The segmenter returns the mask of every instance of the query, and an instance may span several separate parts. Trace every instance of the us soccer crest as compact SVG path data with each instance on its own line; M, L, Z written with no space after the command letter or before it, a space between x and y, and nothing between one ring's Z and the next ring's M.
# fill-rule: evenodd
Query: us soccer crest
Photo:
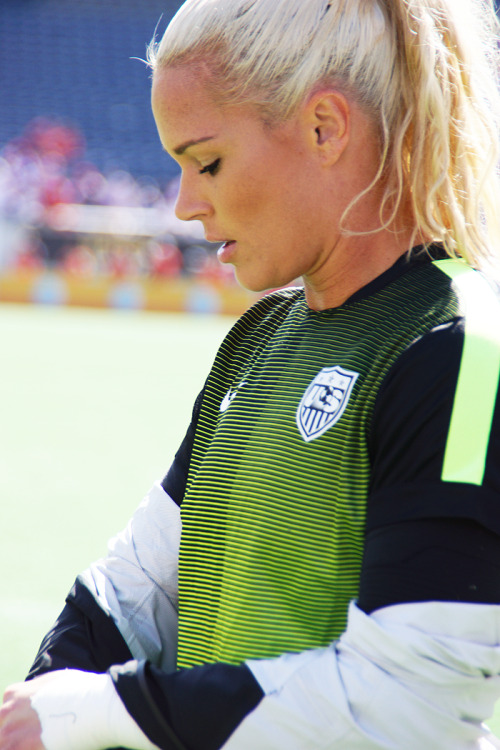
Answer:
M297 426L304 440L308 442L322 435L340 419L346 407L355 383L359 373L352 371L346 370L339 366L328 368L323 368L309 385L304 394L299 404L296 415Z

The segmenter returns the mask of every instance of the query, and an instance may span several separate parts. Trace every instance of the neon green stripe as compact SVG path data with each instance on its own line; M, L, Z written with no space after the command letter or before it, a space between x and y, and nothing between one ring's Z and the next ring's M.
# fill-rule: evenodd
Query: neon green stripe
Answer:
M449 259L435 262L436 266L452 279L462 296L465 307L465 338L442 470L442 481L459 482L481 485L483 480L490 433L500 374L500 305L493 291L482 276L461 261Z

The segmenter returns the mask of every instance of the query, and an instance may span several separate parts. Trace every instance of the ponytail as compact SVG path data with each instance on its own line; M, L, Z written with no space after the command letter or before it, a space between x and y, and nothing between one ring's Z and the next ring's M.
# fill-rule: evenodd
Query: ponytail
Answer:
M442 242L450 256L463 258L473 265L480 266L491 259L492 253L500 254L500 192L497 174L500 106L496 79L499 62L497 45L498 23L490 2L483 0L384 0L391 25L396 36L398 76L401 83L400 102L394 118L385 131L391 142L386 149L385 173L389 176L386 202L405 193L410 202L418 233L429 240Z

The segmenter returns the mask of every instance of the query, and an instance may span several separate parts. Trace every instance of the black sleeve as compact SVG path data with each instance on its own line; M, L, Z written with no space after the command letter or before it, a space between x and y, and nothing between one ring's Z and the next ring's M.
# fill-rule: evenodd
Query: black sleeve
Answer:
M164 750L219 750L243 719L258 705L264 694L256 679L245 665L239 666L216 664L183 669L171 674L166 674L146 662L132 661L121 667L113 667L110 672L117 690L128 711L151 741Z
M481 485L441 480L441 476L462 353L464 334L460 320L434 330L413 344L391 370L377 398L369 440L372 469L372 478L367 510L367 530L378 527L386 523L432 517L464 518L475 521L500 535L500 399L497 399L490 432L485 475Z
M66 604L55 624L42 641L39 651L26 679L32 679L45 673L66 668L72 668L90 672L104 673L114 664L127 662L132 656L128 647L111 617L104 612L81 580L77 579L66 600Z
M500 604L500 406L498 397L492 421L484 480L482 485L442 481L441 475L464 339L461 320L457 320L432 331L417 342L403 355L390 372L377 399L370 437L372 479L367 508L366 537L358 605L368 612L380 607L404 602L434 600Z
M386 525L369 532L366 539L357 606L367 613L385 606L411 602L434 601L449 601L488 604L500 604L500 537L474 521L447 518L443 519L433 518Z
M177 452L168 472L162 482L162 487L173 500L176 504L180 506L185 492L195 433L204 392L204 388L198 396L193 407L192 419L180 448Z

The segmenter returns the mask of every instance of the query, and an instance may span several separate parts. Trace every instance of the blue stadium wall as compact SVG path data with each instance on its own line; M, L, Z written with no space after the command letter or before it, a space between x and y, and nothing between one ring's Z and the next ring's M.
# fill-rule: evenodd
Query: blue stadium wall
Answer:
M0 148L11 139L19 135L32 119L41 115L58 118L78 126L87 140L87 158L105 172L116 169L125 169L137 177L152 176L162 185L179 172L176 166L161 150L150 110L149 98L150 94L149 70L135 57L144 59L147 44L153 36L157 24L159 35L182 3L177 0L0 0Z
M182 2L172 0L0 0L0 148L11 139L20 135L27 124L38 116L46 116L76 125L84 135L87 145L87 158L105 172L116 169L125 169L137 177L152 176L163 185L179 172L176 166L161 150L150 110L150 73L145 64L134 58L145 58L146 47L158 25L159 35Z

